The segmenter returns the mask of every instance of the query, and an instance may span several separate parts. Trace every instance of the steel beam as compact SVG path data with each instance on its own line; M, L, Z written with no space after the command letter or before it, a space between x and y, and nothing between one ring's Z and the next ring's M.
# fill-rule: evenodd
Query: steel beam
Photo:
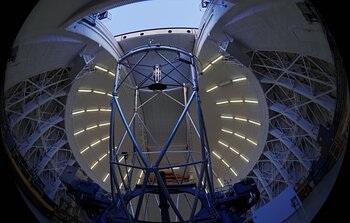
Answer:
M270 160L279 172L285 181L288 185L289 186L293 187L294 185L294 184L291 179L288 172L283 166L274 154L270 151L265 151L263 154Z
M271 187L270 188L269 184L262 175L262 174L259 169L253 169L253 173L254 173L261 183L269 198L271 201L273 198L273 193Z

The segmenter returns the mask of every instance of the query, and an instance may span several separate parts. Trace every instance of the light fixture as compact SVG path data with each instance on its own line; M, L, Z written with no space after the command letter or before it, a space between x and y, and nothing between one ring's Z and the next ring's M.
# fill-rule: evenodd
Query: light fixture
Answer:
M106 92L104 92L96 90L93 90L93 93L105 95L103 94L106 94Z
M108 70L104 68L97 65L95 65L94 68L102 71L107 72Z
M235 176L239 176L238 175L235 170L234 171L231 167L230 170Z
M231 147L229 147L229 149L238 155L239 153L237 150Z
M95 109L86 109L86 112L95 112L100 110L97 108L93 108Z
M90 169L92 170L98 163L98 161L96 161L91 167Z
M257 104L259 102L256 100L249 100L245 99L244 102L249 103L253 103Z
M221 129L221 131L226 133L233 134L233 132L229 130L225 129Z
M228 163L223 159L221 161L228 167L230 167Z
M74 135L75 136L85 131L83 128L82 130L75 132Z
M240 157L248 163L249 161L244 155L240 154Z
M261 124L260 123L255 121L249 120L249 124L250 123L260 126Z
M80 150L80 154L82 154L87 151L90 147L89 146L87 147L81 151Z
M245 139L245 136L242 135L238 133L234 133L234 135L240 138Z
M221 115L220 117L223 119L233 119L233 116Z
M211 64L209 64L201 71L204 72L213 65Z
M212 60L212 64L214 64L218 61L223 58L223 55L221 55L213 61Z
M220 183L221 187L224 187L223 183L221 182L220 178L217 178L219 183Z
M228 101L220 101L215 103L218 105L225 104L229 103L229 101Z
M94 126L90 126L86 128L86 130L90 130L98 127L97 125L92 125Z
M84 110L78 110L80 111L76 111L72 112L72 115L81 114L79 113L84 113L86 111Z
M246 77L242 77L240 78L232 79L232 82L237 82L242 81L248 79Z
M209 92L216 89L217 87L218 89L218 86L214 86L205 91L208 92Z
M100 127L110 125L110 123L108 122L104 123L100 123L99 126Z
M234 99L230 100L230 103L241 103L244 101L241 99Z
M90 93L93 91L90 89L79 89L78 92Z
M107 155L107 153L104 154L104 155L99 158L99 161L103 160Z
M109 71L107 72L114 77L115 77L115 74L113 72Z
M237 117L235 117L235 120L244 121L246 122L247 120L248 119Z
M102 141L106 140L110 138L110 136L107 136L101 139Z
M100 108L99 111L108 112L112 111L111 110L111 109L104 108Z
M246 140L256 146L258 144L256 142L248 138Z
M104 177L103 182L105 182L107 180L110 174L109 173Z
M214 151L211 152L218 158L221 159L221 156L219 155Z
M218 143L226 147L230 147L228 145L221 141L218 141Z
M100 140L99 140L95 142L90 145L92 147L100 143L102 141Z

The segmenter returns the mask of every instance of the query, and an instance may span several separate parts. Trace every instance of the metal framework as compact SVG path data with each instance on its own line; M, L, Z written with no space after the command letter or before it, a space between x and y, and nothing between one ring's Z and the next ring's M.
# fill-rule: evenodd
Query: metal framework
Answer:
M21 158L17 163L23 163L25 169L23 170L29 174L28 179L44 196L55 203L61 211L65 210L72 215L79 216L80 211L67 193L65 186L61 183L60 176L65 168L74 164L75 160L69 146L68 146L64 124L65 102L71 82L69 75L69 69L63 68L39 74L20 82L5 92L5 109L8 128L10 129L15 151Z
M302 55L292 53L269 51L258 51L253 53L250 68L256 75L261 82L268 104L270 112L269 136L262 156L249 175L250 178L256 179L261 195L260 200L255 208L258 208L268 202L284 190L287 186L295 187L307 177L313 163L319 159L320 155L320 147L317 142L317 138L320 126L330 127L332 125L336 101L336 78L330 64L322 60Z
M154 220L149 213L153 211L153 216L160 212L162 221L172 222L179 221L187 221L194 222L205 219L215 219L215 212L210 208L214 198L213 180L210 154L200 102L197 78L198 74L194 56L188 52L175 47L154 45L149 45L132 50L124 55L118 62L113 93L110 132L110 176L113 207L108 213L113 222L127 222L150 221ZM144 106L161 94L165 95L169 100L181 105L183 108L182 112L164 145L159 145L156 138L147 126L140 113ZM134 91L134 111L129 121L125 115L118 94L123 85ZM136 132L135 127L137 120L142 126L146 135L160 150L150 152L145 144L141 144ZM177 148L172 142L182 122L186 123L187 137L184 148ZM119 140L115 137L121 127L115 125L118 113L125 130ZM192 148L195 147L188 130L193 128L198 141L198 148ZM184 98L182 102L171 96L170 92L182 91ZM184 162L175 161L171 159L171 154L184 155ZM191 169L194 174L191 183L185 182L184 177ZM168 183L164 176L165 171L169 171L174 179L173 183ZM154 211L156 207L150 205L153 196L159 206L158 212ZM150 96L140 105L140 94ZM196 117L191 116L190 108L192 104L196 112ZM127 148L127 137L131 142L132 148ZM179 207L180 199L184 199L183 205L186 207ZM183 213L183 209L190 210L186 217ZM181 175L175 173L176 169L181 169ZM151 63L155 63L150 65L149 57L152 57Z

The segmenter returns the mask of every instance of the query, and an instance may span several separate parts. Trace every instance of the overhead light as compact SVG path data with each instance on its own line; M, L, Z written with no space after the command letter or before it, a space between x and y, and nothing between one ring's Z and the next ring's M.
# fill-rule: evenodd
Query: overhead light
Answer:
M256 142L248 138L246 140L256 146L258 144Z
M214 151L211 152L218 158L221 159L221 156L219 155Z
M102 71L107 72L108 70L104 68L97 65L95 65L94 68Z
M107 180L110 174L109 173L104 177L103 182L105 182Z
M106 112L110 112L111 110L112 109L101 108L98 110Z
M244 155L240 154L240 157L247 162L249 162L249 161Z
M109 93L107 93L107 96L113 97L113 95Z
M103 95L107 93L105 92L100 91L96 90L93 90L93 93L99 94L103 94Z
M232 82L237 82L242 81L248 79L246 77L242 77L240 78L232 79Z
M225 104L229 103L229 101L228 101L220 101L215 103L218 105Z
M138 179L137 184L140 184L140 180L142 179Z
M115 74L113 72L109 71L107 72L114 77L115 77Z
M223 119L233 119L233 116L221 115L220 117Z
M249 120L249 124L250 123L260 126L261 124L258 122L254 122L256 121Z
M120 162L124 159L124 156L123 156L117 161Z
M225 129L221 129L221 131L231 134L233 134L233 132L229 130Z
M79 89L78 92L82 92L89 93L93 91L90 89Z
M85 131L84 129L83 129L79 131L74 133L74 137L75 136Z
M123 180L127 180L126 179L128 175L126 174L123 179Z
M231 102L229 103L241 103L244 101L240 99L234 99L229 101Z
M176 170L180 169L180 167L174 167L171 169Z
M87 147L81 151L80 150L80 154L82 154L87 151L90 147L89 146Z
M123 185L123 183L120 183L119 189L121 189Z
M231 167L230 169L231 171L235 176L239 176L238 175L235 170L234 171Z
M211 64L209 64L201 71L204 72L213 65Z
M224 187L223 183L221 182L220 178L217 178L219 183L220 183L221 187Z
M142 178L143 174L143 171L141 169L141 172L139 176L139 178Z
M95 109L87 109L86 112L95 112L99 110L98 108L93 108Z
M259 102L256 100L246 100L245 98L244 102L249 103L253 103L257 104Z
M223 159L221 161L228 167L230 167L228 163Z
M97 161L90 167L91 171L98 163L98 161Z
M99 161L103 160L107 155L107 153L105 153L101 158L100 156Z
M102 141L106 140L110 138L110 136L107 136L101 139Z
M86 111L84 110L78 110L80 111L76 111L72 112L72 115L81 114L79 113L84 113Z
M230 147L229 146L221 141L218 141L218 143L226 147Z
M92 147L100 143L102 141L100 140L99 140L95 142L90 145Z
M212 64L214 64L218 61L223 58L223 55L220 56L213 61L212 60Z
M99 126L100 127L110 125L110 123L108 122L104 123L100 123Z
M98 125L92 125L94 126L90 126L86 128L86 130L90 130L98 127L96 126Z
M234 133L234 135L243 139L245 139L245 136L242 135L237 133Z
M217 88L218 88L218 86L214 86L214 87L209 88L211 89L206 90L206 92L209 92Z
M239 153L237 150L231 147L229 147L229 149L238 155Z
M248 119L237 117L235 117L235 120L244 121L246 122L247 120Z

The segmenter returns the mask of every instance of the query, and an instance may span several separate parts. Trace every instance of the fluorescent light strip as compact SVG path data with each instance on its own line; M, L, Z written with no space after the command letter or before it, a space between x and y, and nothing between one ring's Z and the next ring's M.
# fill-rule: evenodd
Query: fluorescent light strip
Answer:
M108 154L106 153L101 157L100 156L99 161L103 160Z
M252 121L253 120L248 120L250 124L251 123L259 126L262 125L258 122Z
M72 112L72 115L81 114L79 113L84 113L86 111L84 110L78 110L80 111L76 111Z
M141 172L139 176L139 178L142 178L143 174L143 171L141 169Z
M90 147L89 146L87 147L81 151L80 150L80 154L82 154L87 151Z
M110 123L108 122L104 123L101 123L97 125L100 127L110 125Z
M233 134L233 132L229 130L225 129L221 129L221 131L231 134Z
M126 174L123 179L123 180L127 180L126 179L128 175Z
M100 111L113 111L109 108L100 108Z
M93 108L95 109L87 109L86 112L96 112L100 110L97 108Z
M107 180L110 174L109 173L104 177L103 182L105 182Z
M223 119L233 119L233 116L220 115L222 116L219 116Z
M229 101L228 101L220 101L215 103L218 105L225 104L229 103Z
M201 71L204 72L212 66L212 64L209 64Z
M224 57L223 56L222 54L221 56L220 56L213 61L212 60L211 64L215 64L217 62Z
M234 133L234 135L243 139L245 139L245 136L242 135L237 133Z
M115 77L115 74L113 72L109 71L108 70L108 74L113 75L111 76Z
M246 122L247 120L248 119L237 117L235 117L235 120L244 121Z
M243 100L239 99L234 99L229 101L231 102L229 103L243 103Z
M239 155L239 152L235 149L231 147L229 147L229 149L238 155Z
M171 169L176 170L180 169L180 167L174 167Z
M248 79L246 77L242 77L240 78L232 79L232 82L237 82L242 81Z
M123 185L123 183L121 183L119 187L119 189L121 189Z
M249 162L249 161L244 155L240 154L240 157L247 162Z
M74 135L75 136L85 131L83 128L82 130L75 132Z
M124 156L122 157L117 161L120 162L124 159Z
M97 125L92 125L94 126L87 127L86 130L90 130L98 127Z
M142 179L138 179L137 184L140 184L140 180Z
M107 72L108 70L104 68L97 65L95 65L94 68L102 71Z
M106 93L106 92L95 90L93 90L93 93L105 95Z
M219 155L214 151L211 152L219 159L221 159L221 156Z
M113 95L109 93L108 93L105 95L112 97L113 97Z
M90 89L79 89L78 92L82 92L89 93L93 91Z
M244 102L249 103L253 103L257 104L259 102L255 100L246 100L245 98Z
M231 171L235 176L239 176L238 175L235 170L234 171L231 167L230 169Z
M98 161L97 161L90 167L91 171L98 163Z
M100 140L99 140L95 142L90 145L92 147L100 143L102 141Z
M256 146L258 144L256 142L248 138L246 140Z
M221 187L224 187L223 183L221 182L220 178L217 178L219 183L220 183Z
M221 161L228 167L230 167L228 163L223 159Z
M218 89L218 86L214 86L209 89L205 91L208 92L209 92L216 89L217 87Z
M218 141L218 143L226 147L230 147L229 146L221 141Z
M110 138L110 136L107 136L101 139L102 141L106 140Z

